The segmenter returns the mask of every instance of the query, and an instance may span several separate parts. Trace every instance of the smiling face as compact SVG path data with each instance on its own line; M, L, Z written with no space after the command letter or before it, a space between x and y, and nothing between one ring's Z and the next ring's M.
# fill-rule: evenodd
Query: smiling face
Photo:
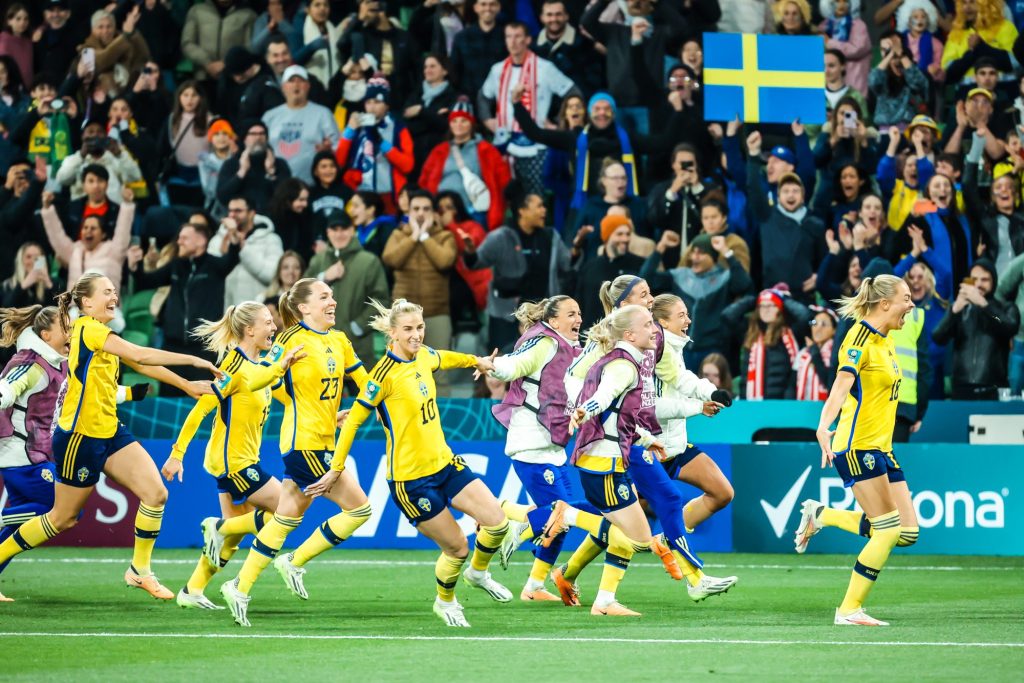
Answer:
M925 266L918 262L912 266L907 276L909 286L911 290L912 298L919 301L925 297L929 292L930 287Z
M597 101L592 105L590 113L591 123L597 128L602 129L607 127L612 123L614 116L614 111L610 102L603 99Z
M278 269L278 280L280 281L282 289L288 289L302 277L301 263L298 257L294 255L283 257Z
M928 196L936 205L939 209L948 209L954 195L952 183L948 177L940 174L937 174L928 181Z
M81 241L87 251L92 251L102 242L107 238L100 218L93 216L89 216L82 221L81 228Z
M689 40L683 46L681 54L681 61L692 68L699 73L703 65L703 52L701 44L695 40Z
M414 359L422 345L425 334L425 324L421 313L410 312L398 315L395 320L395 324L390 329L389 334L392 340L394 348L403 359Z
M868 195L862 200L859 215L860 220L864 225L876 234L881 228L884 213L883 203L879 197L872 195Z
M102 17L92 29L92 34L102 45L106 46L114 39L116 30L114 20L109 17Z
M258 351L265 351L270 350L273 344L273 335L278 331L271 312L266 306L263 306L259 313L256 314L253 325L246 326L245 331L246 339L251 341L255 346Z
M90 316L102 323L107 323L114 318L118 302L118 294L111 281L105 277L98 277L92 283L92 289L89 295L82 298L81 312L85 315Z
M1012 176L1008 174L999 177L992 183L991 190L991 194L997 210L999 213L1006 214L1012 213L1014 208L1016 191L1016 184Z
M439 83L447 77L447 72L438 60L434 57L427 57L424 62L423 70L424 80L431 84Z
M629 294L622 302L619 307L630 305L638 305L648 310L653 306L654 298L648 284L645 280L641 280L632 287Z
M573 342L578 341L582 323L581 310L579 305L574 299L563 299L558 305L555 316L545 321L548 325L554 329L565 338Z
M784 30L788 33L796 33L802 29L804 24L803 16L798 5L793 2L787 2L783 9L781 19L781 24Z
M368 207L359 195L353 195L349 201L346 209L349 215L352 219L355 225L360 226L370 223L373 219L373 209Z
M859 175L855 167L851 166L846 166L840 171L839 182L841 191L843 196L847 201L851 201L855 199L863 186Z
M835 335L835 328L833 320L829 314L823 312L815 315L812 321L811 334L813 341L819 346L825 343Z
M564 4L560 1L553 1L543 3L540 21L545 28L549 36L560 36L564 30L568 20L568 16Z
M900 281L893 296L880 302L879 306L884 315L883 323L889 329L902 329L907 314L915 307L909 286L904 281Z
M180 229L177 241L178 255L179 258L193 258L200 255L205 252L207 241L205 236L189 224Z
M631 324L623 336L623 340L631 344L636 348L642 351L654 350L656 347L656 331L651 313L647 309L636 313L631 320Z
M333 297L332 290L327 284L318 281L312 284L309 298L304 302L298 303L298 309L303 317L303 321L312 329L323 332L333 327L335 323L336 302Z
M976 265L970 270L970 275L974 280L974 284L981 294L986 297L992 293L994 289L994 283L991 273L985 268Z
M500 3L496 0L477 0L473 6L474 11L479 19L480 23L488 26L493 25L500 10Z
M265 54L266 60L275 75L280 76L288 66L292 63L292 59L289 48L285 42L272 42L267 48Z
M303 188L297 197L291 202L291 210L296 213L301 213L305 211L308 206L309 196L309 191Z
M322 158L317 163L314 170L314 176L323 186L328 186L336 181L338 173L338 167L336 161L331 158Z
M629 225L624 225L615 229L609 237L605 246L608 256L612 259L618 258L625 255L628 251L632 230Z
M794 211L802 205L804 200L804 191L802 186L794 182L789 182L779 187L778 194L780 206L790 212Z
M70 350L70 340L69 331L63 329L63 324L56 318L49 328L42 330L39 336L51 349L62 355L67 356Z
M679 301L670 308L665 318L659 318L658 323L666 330L680 336L685 335L691 323L691 319L689 315L688 310L684 302Z

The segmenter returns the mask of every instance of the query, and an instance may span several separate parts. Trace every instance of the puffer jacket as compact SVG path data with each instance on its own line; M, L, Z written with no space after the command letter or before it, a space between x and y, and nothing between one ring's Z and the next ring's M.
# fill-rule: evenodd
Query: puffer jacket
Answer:
M454 234L435 222L428 231L429 238L418 242L411 239L412 227L408 224L403 224L392 232L382 254L382 262L394 271L395 281L392 293L393 298L404 298L419 303L423 308L423 317L449 315L449 277L457 256L457 251Z
M278 262L283 254L282 242L269 218L257 214L254 219L254 228L247 236L243 247L239 253L240 262L225 279L224 296L224 307L238 304L244 301L261 301L263 293L269 285L275 274ZM208 246L208 252L216 256L221 256L227 248L225 241L228 229L222 225L211 239Z
M253 10L237 2L223 16L217 8L213 0L203 0L203 2L193 5L187 13L181 35L181 45L183 53L195 65L195 77L200 80L210 78L204 67L211 62L223 60L230 47L240 46L248 48L254 23L257 17Z

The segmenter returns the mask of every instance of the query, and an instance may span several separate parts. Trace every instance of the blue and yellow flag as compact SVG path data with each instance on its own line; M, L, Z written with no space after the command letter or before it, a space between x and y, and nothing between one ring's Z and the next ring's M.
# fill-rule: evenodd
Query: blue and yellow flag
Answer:
M704 33L704 95L705 119L709 121L730 121L738 115L742 121L753 123L790 123L797 119L806 124L824 123L826 114L824 67L824 40L819 36Z

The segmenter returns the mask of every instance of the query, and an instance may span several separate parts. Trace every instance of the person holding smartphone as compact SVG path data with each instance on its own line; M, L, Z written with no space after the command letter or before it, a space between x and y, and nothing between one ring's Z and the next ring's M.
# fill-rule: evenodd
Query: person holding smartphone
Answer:
M59 281L55 282L49 273L49 266L42 246L35 242L25 242L18 249L14 259L14 274L3 282L0 292L0 307L19 308L35 305L48 305L61 290Z

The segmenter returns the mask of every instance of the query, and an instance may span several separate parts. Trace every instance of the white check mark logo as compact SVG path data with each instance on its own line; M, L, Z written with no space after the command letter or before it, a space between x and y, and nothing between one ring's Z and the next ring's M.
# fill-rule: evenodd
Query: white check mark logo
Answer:
M764 499L759 500L777 537L781 539L785 531L786 524L793 511L802 489L812 469L809 465L794 484L786 493L783 498L777 506L772 505Z

